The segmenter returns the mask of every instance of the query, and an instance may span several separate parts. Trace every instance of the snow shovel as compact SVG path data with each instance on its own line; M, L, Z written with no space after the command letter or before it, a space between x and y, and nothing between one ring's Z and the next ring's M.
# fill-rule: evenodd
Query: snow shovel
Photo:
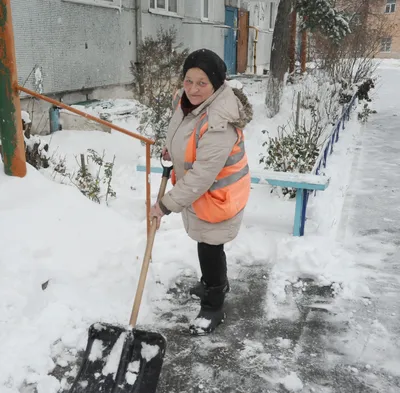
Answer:
M88 334L88 341L82 365L68 393L155 393L163 362L166 346L166 341L162 334L135 329L141 301L148 270L158 222L153 218L148 238L137 290L128 328L102 323L96 323L90 326ZM163 166L162 180L157 200L161 199L165 191L172 167Z

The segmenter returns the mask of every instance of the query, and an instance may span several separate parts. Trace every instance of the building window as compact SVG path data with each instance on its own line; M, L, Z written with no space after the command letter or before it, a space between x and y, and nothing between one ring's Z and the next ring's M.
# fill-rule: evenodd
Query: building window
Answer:
M208 20L209 18L209 0L202 0L202 19L204 19Z
M396 0L386 0L385 14L386 13L394 13L396 9Z
M392 40L391 36L386 38L382 38L381 41L381 52L391 52Z
M166 11L168 12L177 13L178 9L178 0L150 0L150 8L156 10Z
M275 19L275 4L274 2L270 2L270 6L269 25L269 29L274 29Z

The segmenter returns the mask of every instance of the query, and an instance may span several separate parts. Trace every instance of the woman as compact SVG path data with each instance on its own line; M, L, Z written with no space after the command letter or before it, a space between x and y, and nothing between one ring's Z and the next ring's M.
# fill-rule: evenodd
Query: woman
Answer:
M201 301L201 310L189 329L192 334L203 334L212 332L225 318L223 307L225 295L229 290L224 244L234 239L237 235L241 225L243 214L250 192L250 177L242 130L252 117L251 107L244 94L231 88L225 83L226 73L226 65L216 53L206 49L201 49L190 54L185 61L183 69L184 88L177 92L174 101L174 113L169 126L163 156L164 160L171 160L174 167L172 182L174 186L151 210L151 216L157 218L158 228L162 216L172 213L182 213L184 226L189 236L198 243L198 255L202 276L200 281L190 292L199 296Z

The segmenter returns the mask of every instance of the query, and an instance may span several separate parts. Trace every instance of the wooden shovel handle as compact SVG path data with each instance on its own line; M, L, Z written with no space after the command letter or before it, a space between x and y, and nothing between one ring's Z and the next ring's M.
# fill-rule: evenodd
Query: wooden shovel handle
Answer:
M151 227L148 235L146 248L143 261L139 280L131 315L130 320L130 326L134 328L136 326L138 315L143 293L148 271L149 266L151 258L152 249L154 242L155 236L157 229L157 220L153 218L151 223ZM157 200L158 201L164 196L169 177L170 172L172 168L164 168L164 171L158 195Z

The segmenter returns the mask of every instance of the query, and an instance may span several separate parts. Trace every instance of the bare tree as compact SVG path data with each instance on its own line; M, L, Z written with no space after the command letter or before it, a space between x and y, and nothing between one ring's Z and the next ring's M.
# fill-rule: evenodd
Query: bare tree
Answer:
M374 59L381 49L382 38L391 36L395 24L382 12L382 3L378 0L362 0L359 2L344 2L342 5L350 16L350 26L351 32L341 41L339 45L335 45L326 38L320 34L314 34L313 39L316 50L314 57L319 60L321 68L326 70L332 79L349 85L356 84L366 79L371 77L377 66L377 64Z

